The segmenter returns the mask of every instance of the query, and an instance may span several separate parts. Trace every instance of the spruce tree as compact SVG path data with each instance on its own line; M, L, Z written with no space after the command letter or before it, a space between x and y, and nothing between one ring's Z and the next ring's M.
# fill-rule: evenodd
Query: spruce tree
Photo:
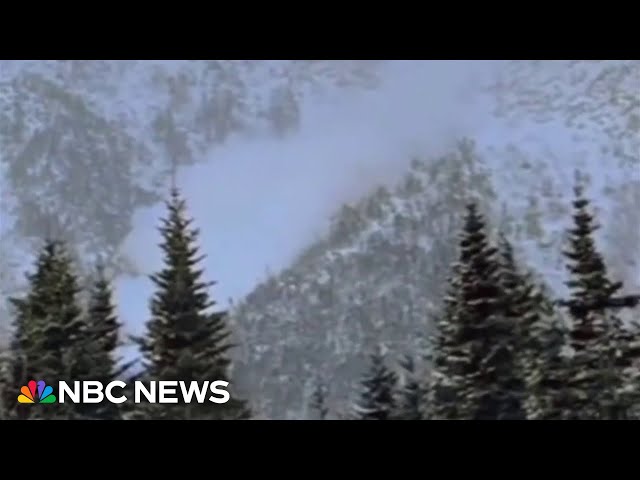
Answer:
M524 372L522 362L527 336L531 327L535 323L540 306L536 304L536 299L531 294L532 288L520 274L516 262L512 245L504 235L500 233L498 248L498 273L501 298L500 314L504 323L504 349L506 354L502 363L502 373L499 377L498 390L502 396L502 406L501 418L512 419L522 419L526 418L524 403L525 395L525 387Z
M640 420L640 366L638 359L640 356L640 322L640 318L636 313L636 320L631 322L628 330L621 335L621 340L625 342L618 360L618 365L623 371L624 380L623 391L621 395L621 399L627 409L627 419Z
M0 420L5 420L10 418L10 408L12 408L15 402L11 401L11 388L9 388L11 384L11 378L9 372L10 363L9 359L10 357L8 352L3 349L0 352Z
M566 382L569 372L569 361L563 351L566 344L566 329L562 317L555 312L549 315L541 315L531 327L523 355L523 363L527 393L524 404L526 409L528 420L561 420L573 418L572 402Z
M424 390L417 377L415 368L415 364L411 356L405 356L401 362L401 366L404 371L404 377L402 387L400 388L397 402L398 404L396 418L402 420L420 420L424 419L423 411L424 405Z
M394 396L397 384L397 378L394 372L388 369L385 363L384 357L380 351L378 349L370 355L370 364L369 368L361 382L361 388L360 397L355 407L355 415L358 420L393 420L396 407Z
M29 283L29 291L25 297L11 299L16 311L8 373L9 378L3 396L8 409L7 416L11 418L77 419L74 405L69 403L48 405L44 408L33 405L16 404L16 398L22 386L31 380L43 380L50 385L62 380L72 385L80 367L86 332L86 327L78 301L79 287L69 256L63 244L56 241L47 241L36 261L34 273L27 276Z
M517 325L504 315L504 295L501 288L500 267L496 254L498 250L491 245L487 236L485 222L474 203L467 206L459 248L459 260L453 268L454 273L449 287L450 293L444 314L438 325L439 330L434 346L434 371L432 407L434 418L483 419L506 419L523 418L523 409L518 396L512 393L517 390L517 360L513 343L517 336Z
M460 340L461 336L461 325L456 322L454 316L458 306L459 284L460 280L458 264L453 266L448 288L444 301L443 313L435 319L435 333L432 338L432 350L431 354L432 366L430 386L428 394L427 415L430 419L453 420L462 418L461 408L465 396L467 380L464 375L464 367L469 361L468 354Z
M623 404L621 394L623 387L623 370L617 365L623 344L623 328L620 320L606 309L607 302L622 288L621 282L613 282L609 279L605 263L595 244L594 232L599 228L589 210L589 202L583 195L583 189L576 185L573 206L573 226L569 231L569 246L564 252L570 277L567 285L570 290L570 300L574 308L570 308L571 324L569 335L570 345L573 351L570 376L567 380L570 391L574 419L618 419L625 418L627 408ZM578 308L587 305L595 305L595 308Z
M327 393L326 388L322 383L318 383L312 395L311 403L311 407L316 414L318 420L326 420L329 412L326 403L326 399Z
M160 230L163 240L161 245L164 255L165 268L150 277L156 289L151 302L151 318L147 323L146 336L136 339L142 352L145 371L144 379L159 381L171 381L198 382L229 381L229 350L232 346L229 340L230 333L226 320L226 313L213 311L216 303L209 298L208 288L215 283L202 281L203 272L198 266L204 257L199 255L197 246L198 230L191 228L192 220L187 217L185 201L181 198L177 190L173 189L168 205L168 217L163 220ZM226 404L215 404L206 400L201 404L193 400L188 405L179 398L179 404L141 404L136 417L158 419L227 419L248 418L246 403L235 395L231 384L231 398Z
M516 359L517 365L510 386L505 386L505 394L511 396L512 404L525 410L511 416L511 418L548 419L560 419L567 414L567 403L563 379L566 374L566 363L562 354L565 338L562 326L553 309L551 302L532 278L531 273L521 272L516 261L512 245L502 233L499 242L501 287L503 295L503 313L508 321L516 327L513 345L517 354Z
M110 283L106 278L103 266L101 264L97 267L95 277L91 283L88 308L86 314L87 322L86 341L82 344L86 347L83 353L86 362L81 373L82 379L99 381L105 386L110 382L117 379L130 365L126 365L122 368L117 368L116 349L118 345L120 324L115 313L115 309L112 299L112 291ZM81 404L81 413L85 418L100 419L117 419L121 418L119 405L107 401L95 404Z

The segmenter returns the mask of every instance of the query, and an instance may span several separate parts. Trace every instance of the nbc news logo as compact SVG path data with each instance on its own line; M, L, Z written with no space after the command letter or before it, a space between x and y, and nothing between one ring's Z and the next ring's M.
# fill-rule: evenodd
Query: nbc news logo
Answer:
M53 395L53 387L46 385L45 381L38 381L30 380L26 386L22 386L18 398L18 402L22 404L44 403L45 404L55 403L57 400L55 395Z
M115 404L120 404L127 401L126 395L114 396L113 390L117 388L124 389L128 386L123 381L111 381L105 388L99 381L73 381L73 388L63 381L58 382L59 386L59 401L53 393L53 388L44 381L31 380L20 389L20 393L17 399L19 404L41 404L64 403L66 398L72 403L100 403L106 400ZM224 404L230 400L230 395L225 389L230 383L223 381L206 382L162 381L150 381L148 388L143 382L135 381L134 386L134 403L140 403L143 396L148 403L173 404L179 403L178 394L178 386L184 403L191 403L194 396L197 403L203 404L207 401L218 404ZM208 390L212 394L207 398Z

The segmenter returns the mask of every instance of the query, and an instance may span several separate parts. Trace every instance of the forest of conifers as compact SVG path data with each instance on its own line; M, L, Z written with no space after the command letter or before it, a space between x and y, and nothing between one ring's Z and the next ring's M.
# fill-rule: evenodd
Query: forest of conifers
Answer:
M623 319L625 310L638 320L638 295L622 295L622 284L611 277L593 235L598 226L585 191L576 184L572 208L571 226L563 253L568 274L569 298L560 298L541 283L517 260L513 243L504 232L494 236L478 204L468 203L457 245L457 260L451 267L442 310L435 322L426 374L415 368L419 352L406 352L400 373L390 366L383 350L365 352L370 358L368 371L360 378L353 378L354 404L348 411L332 411L324 404L326 385L317 385L311 412L318 419L405 420L450 419L636 419L640 414L640 325ZM102 266L97 265L91 288L83 289L66 246L57 239L45 239L29 278L28 294L13 299L13 326L11 343L3 358L0 388L0 419L257 419L252 405L256 400L234 390L229 351L234 348L227 316L209 295L210 273L202 271L197 232L181 194L174 188L167 203L167 213L160 230L164 267L150 277L156 289L150 301L145 334L135 339L142 357L134 376L131 362L124 362L116 355L122 338L109 280ZM21 405L16 401L21 387L32 379L46 382L96 380L105 384L115 379L204 381L227 380L231 383L231 401L222 405L209 403L171 404L83 404Z

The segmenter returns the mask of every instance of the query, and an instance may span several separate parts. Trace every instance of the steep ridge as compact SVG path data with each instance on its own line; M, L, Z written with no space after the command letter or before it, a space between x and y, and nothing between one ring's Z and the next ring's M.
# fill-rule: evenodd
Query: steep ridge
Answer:
M0 64L0 247L0 292L13 293L20 288L24 268L43 235L61 236L71 243L84 263L91 264L98 255L123 272L130 272L134 266L119 255L118 248L131 229L132 216L137 209L158 203L163 197L173 168L207 160L206 154L233 135L286 135L297 128L301 105L309 95L337 88L369 88L375 85L377 62L301 61L79 61L20 61L2 60Z
M534 77L520 63L509 80L523 87L531 77L540 83L535 98L526 88L502 87L508 109L534 106L547 125L535 128L535 138L500 129L479 133L477 148L467 141L445 157L416 159L401 184L377 188L354 205L346 205L337 213L326 236L306 249L291 266L261 284L232 311L238 343L236 368L243 387L252 393L265 417L304 417L309 395L317 376L330 384L333 410L347 409L351 384L361 371L365 350L382 341L394 355L414 351L427 352L430 321L438 312L444 278L454 254L459 209L469 197L481 198L494 226L504 229L516 242L521 258L561 295L564 276L560 255L575 168L590 179L589 193L600 210L601 238L615 273L631 287L640 283L638 268L640 180L636 163L613 161L637 151L637 62L611 65L597 72L601 65L584 61L575 72L595 68L597 73L582 80L560 68L548 93L547 70L533 68ZM116 246L129 231L131 214L139 207L156 203L164 193L173 160L182 166L202 160L202 155L234 135L286 135L295 128L299 103L316 88L374 85L374 65L309 61L256 62L206 61L144 62L140 61L40 62L0 61L0 274L0 295L19 289L22 272L33 250L32 246L43 234L63 232L88 262L96 256L116 256ZM582 131L589 141L587 146L554 118L568 113L571 121L587 116L595 130ZM125 272L129 267L124 259L113 258Z
M264 281L232 311L238 343L235 368L241 387L248 391L262 413L269 418L305 418L313 390L318 382L329 385L329 403L334 412L348 412L353 385L364 369L366 356L375 345L382 344L392 360L397 361L405 354L417 354L424 360L428 356L430 327L441 306L443 290L451 262L455 259L455 245L462 207L470 198L480 202L495 231L502 230L515 242L520 260L557 296L564 294L565 273L561 253L568 221L574 175L577 170L595 198L605 227L599 237L613 261L617 251L608 240L617 224L606 214L621 206L609 192L615 183L596 177L596 166L570 156L562 163L544 148L536 155L534 148L476 146L471 140L463 140L455 151L439 158L415 159L403 180L392 188L380 187L355 204L343 206L335 216L327 235L306 249L290 267ZM627 246L628 258L640 259L632 227L625 236L623 229L615 231L620 242ZM631 287L637 286L637 267L630 266L626 277L624 267L613 271Z

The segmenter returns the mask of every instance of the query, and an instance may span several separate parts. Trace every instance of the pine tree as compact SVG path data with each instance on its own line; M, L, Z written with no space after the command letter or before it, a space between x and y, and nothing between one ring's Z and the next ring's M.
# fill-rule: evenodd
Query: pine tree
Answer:
M464 375L464 365L469 362L467 352L459 342L461 325L455 322L454 316L458 306L458 299L460 278L458 265L453 265L452 274L449 280L449 286L444 301L443 313L436 320L435 333L432 339L433 348L431 353L432 367L430 386L427 405L428 411L427 416L432 419L453 420L462 418L461 408L466 390L466 379Z
M524 402L528 420L560 420L569 419L573 417L572 403L566 383L569 370L568 361L563 351L566 344L566 330L562 318L556 314L540 316L538 320L532 325L528 339L529 343L524 352L524 366L527 395Z
M329 412L326 403L326 394L327 396L326 388L322 383L318 383L312 395L312 400L311 405L312 409L316 412L317 419L322 420L326 420Z
M570 345L573 351L570 376L567 380L572 401L573 419L618 419L626 417L626 408L622 403L620 395L622 387L622 371L617 365L617 358L620 352L623 329L620 320L604 308L574 308L570 309L572 319L569 334ZM585 198L581 187L576 185L573 206L573 226L569 231L569 247L564 251L570 276L567 284L571 293L570 301L574 306L589 305L605 305L622 287L621 282L613 282L608 278L607 269L601 254L597 250L593 234L598 228L589 210L589 201Z
M96 275L92 285L88 316L91 330L98 340L106 361L102 367L102 375L105 380L113 376L116 369L113 354L118 345L120 324L115 313L115 307L112 301L112 289L110 283L106 278L103 265L99 264L97 267Z
M620 377L620 391L617 400L619 404L618 411L622 412L618 418L640 420L640 327L637 323L633 322L630 326L624 327L618 331L616 335L617 355L615 367Z
M501 287L499 262L496 257L497 248L490 246L483 217L478 212L475 204L468 205L459 246L459 262L453 267L454 275L450 282L450 294L445 312L438 325L439 331L434 345L435 357L432 407L434 418L485 419L501 419L522 418L523 408L514 392L518 390L516 354L513 343L517 335L517 325L504 315L504 297Z
M8 409L7 416L11 418L30 418L63 419L77 418L73 404L56 403L43 408L36 408L32 405L16 404L16 397L22 386L31 380L43 380L49 384L62 380L71 384L76 378L81 361L86 324L83 320L77 297L80 290L66 249L61 243L54 241L47 241L36 261L34 274L28 275L29 291L25 298L11 299L16 310L9 368L9 378L3 396Z
M11 399L10 392L11 378L9 373L10 361L9 362L10 357L8 352L1 348L0 353L0 420L4 420L9 419L10 409L14 403Z
M355 414L357 419L362 420L392 420L396 406L394 396L397 383L397 379L395 373L386 367L383 354L378 350L370 355L370 367L361 382L361 389L360 398L355 408Z
M636 315L636 320L631 322L630 327L621 336L624 348L621 349L618 365L622 369L624 378L623 392L621 398L627 410L627 419L640 420L640 365L638 361L640 354L640 316Z
M512 245L503 233L499 236L499 273L502 302L501 310L507 325L512 326L512 340L508 346L510 350L509 359L511 363L505 371L500 388L504 396L504 403L510 411L505 413L505 417L512 419L522 419L526 418L524 403L526 395L525 385L526 367L528 356L534 356L538 354L530 343L534 340L530 337L533 326L540 320L541 298L534 295L533 286L520 272L516 262Z
M423 411L424 405L424 391L416 375L415 364L412 357L407 356L401 361L401 366L404 371L404 379L402 387L399 392L398 406L396 418L402 420L420 420L424 419Z
M192 219L187 218L185 203L175 188L168 203L168 215L160 229L163 239L161 246L164 253L165 268L150 277L157 289L151 301L151 318L147 323L146 336L136 339L141 349L147 379L158 381L229 381L229 350L232 346L229 340L230 333L226 321L226 312L212 312L215 303L209 296L207 289L214 283L202 281L203 271L197 267L204 257L199 255L196 243L199 231L191 227ZM226 404L215 404L210 402L169 405L142 404L137 416L144 418L173 419L224 419L247 418L248 410L244 402L231 392L231 398Z
M82 344L86 347L83 353L84 367L79 380L88 380L99 381L105 386L110 382L117 379L120 374L130 366L125 364L124 368L118 369L115 353L117 347L120 324L115 313L115 308L112 302L112 292L110 282L106 279L103 265L98 265L95 277L90 288L90 295L87 316L86 341ZM101 419L117 419L121 417L119 405L107 401L95 404L81 404L79 409L84 418Z
M514 405L519 403L526 412L526 417L530 419L561 419L569 413L563 379L566 374L566 363L561 351L565 343L564 331L550 301L541 288L537 287L531 275L520 271L516 262L512 245L504 235L500 235L499 249L500 257L501 286L504 297L503 311L506 319L516 326L516 335L513 345L517 353L517 374L514 378L511 388L506 390L512 395Z

